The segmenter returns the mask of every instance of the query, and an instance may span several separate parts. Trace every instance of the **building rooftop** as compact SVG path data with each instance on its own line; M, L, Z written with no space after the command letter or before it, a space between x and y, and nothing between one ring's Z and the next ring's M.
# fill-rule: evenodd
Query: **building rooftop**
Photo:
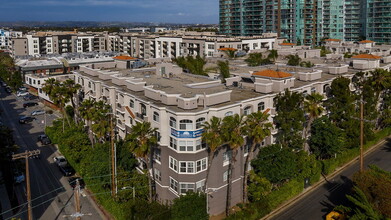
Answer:
M363 41L358 42L362 44L367 43L375 43L375 41L367 40L361 40Z
M360 55L356 55L351 58L356 59L380 59L383 57L379 56L378 56L370 54L358 54Z
M113 59L126 61L130 60L134 60L138 59L130 56L116 56L114 57L113 58Z
M327 39L324 41L329 42L341 42L341 40L339 39Z
M271 78L286 78L294 76L292 74L280 71L278 71L270 69L266 69L258 72L252 73L253 76L257 76Z

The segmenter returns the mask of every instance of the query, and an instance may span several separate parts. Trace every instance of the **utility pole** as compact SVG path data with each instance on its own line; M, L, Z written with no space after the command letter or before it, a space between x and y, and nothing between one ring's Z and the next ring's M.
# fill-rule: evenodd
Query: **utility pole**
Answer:
M63 215L64 219L66 217L73 217L77 219L75 220L81 220L81 217L87 215L91 216L92 214L93 213L89 213L85 214L81 213L80 196L80 184L78 179L76 179L76 185L74 190L75 202L75 213L70 215Z
M115 145L114 141L115 136L113 126L113 116L112 114L110 118L111 136L111 156L112 174L112 196L115 197L116 197L116 182L115 173L116 175L115 166Z
M361 95L360 110L360 172L364 171L364 156L363 151L364 151L363 147L364 143L364 103L363 98Z
M12 160L22 159L23 158L25 159L26 173L26 183L27 193L28 211L28 220L32 220L33 218L32 214L31 197L30 179L29 170L29 160L27 160L31 157L40 155L40 150L27 151L27 150L23 153L21 153L12 155Z

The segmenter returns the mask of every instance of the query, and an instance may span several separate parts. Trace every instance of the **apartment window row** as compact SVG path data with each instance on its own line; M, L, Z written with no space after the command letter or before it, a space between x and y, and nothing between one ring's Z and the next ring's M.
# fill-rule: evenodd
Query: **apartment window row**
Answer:
M204 190L205 182L205 180L202 180L194 183L184 182L179 182L174 179L171 176L170 178L170 189L171 189L180 194L185 194L188 192L200 192Z
M200 139L194 141L194 140L178 140L172 137L170 137L170 148L171 148L176 151L185 152L193 152L201 150L206 148L206 143L204 142Z
M194 130L193 120L184 119L179 121L179 129L182 130ZM205 121L205 117L204 119L203 117L196 120L196 124L195 129L199 129L202 128L202 125ZM170 127L177 129L177 121L175 118L171 117L169 123Z
M174 158L170 156L169 157L169 167L174 171L181 174L193 174L205 171L207 168L207 158L205 158L195 161L179 161Z

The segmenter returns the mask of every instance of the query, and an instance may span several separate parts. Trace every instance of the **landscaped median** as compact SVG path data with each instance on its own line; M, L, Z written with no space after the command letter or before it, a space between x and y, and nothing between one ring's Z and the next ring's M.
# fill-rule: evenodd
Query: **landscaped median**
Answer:
M268 194L264 196L261 200L244 205L240 204L239 206L241 210L231 215L226 219L259 219L266 216L274 210L282 208L290 203L300 197L300 193L304 193L304 182L302 179L294 178L288 181L275 190L273 190ZM360 148L354 148L352 149L348 149L340 154L335 158L316 162L322 163L319 167L319 174L321 171L324 175L333 176L338 169L351 162L356 160L360 152ZM369 141L364 145L364 149L367 150L376 146L380 142L391 134L391 128L386 128L374 134L373 140ZM310 183L315 186L319 184L321 181L317 172L310 177Z

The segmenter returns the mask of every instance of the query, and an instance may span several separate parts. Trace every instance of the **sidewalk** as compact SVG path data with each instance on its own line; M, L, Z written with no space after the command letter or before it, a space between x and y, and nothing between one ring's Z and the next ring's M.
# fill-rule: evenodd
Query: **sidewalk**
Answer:
M11 206L9 198L4 181L1 170L0 173L0 213L1 213L5 213L0 217L1 217L4 219L10 218L11 217L13 213L10 209L11 209ZM9 209L10 211L8 211ZM5 212L7 211L9 212Z

